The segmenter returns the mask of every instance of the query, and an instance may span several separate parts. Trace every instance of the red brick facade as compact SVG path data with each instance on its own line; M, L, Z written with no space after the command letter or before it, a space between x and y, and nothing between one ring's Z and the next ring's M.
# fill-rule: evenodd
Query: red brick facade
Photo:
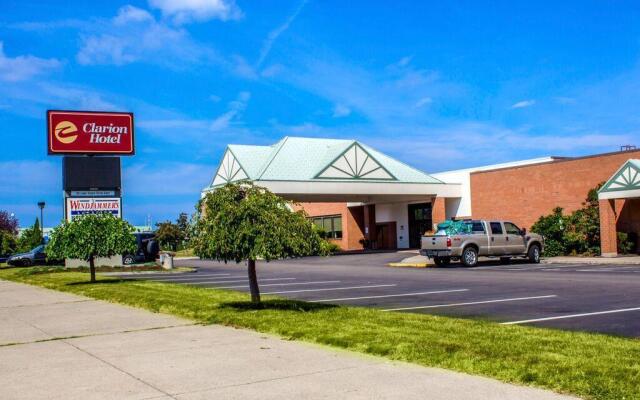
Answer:
M473 218L497 218L510 220L522 227L530 228L540 216L548 214L556 207L562 207L567 213L581 208L589 190L598 184L607 180L630 158L640 158L640 151L627 151L551 162L547 163L471 173L471 201Z
M302 203L294 208L298 209L302 208L310 217L319 216L324 216L341 215L343 223L343 235L342 239L331 240L339 245L342 250L351 250L362 249L362 243L360 242L364 237L364 225L363 207L358 207L348 208L346 203L319 203Z

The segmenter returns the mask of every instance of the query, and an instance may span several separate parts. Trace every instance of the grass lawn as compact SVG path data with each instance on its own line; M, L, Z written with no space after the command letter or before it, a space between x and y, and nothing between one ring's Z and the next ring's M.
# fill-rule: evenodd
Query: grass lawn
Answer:
M87 284L88 274L77 272L44 272L40 268L0 269L0 279L12 280L179 316L206 324L221 324L252 329L281 336L287 339L313 342L427 366L438 367L495 378L503 381L540 387L593 399L640 399L640 340L596 334L570 332L519 326L503 326L489 322L403 313L387 313L371 309L314 304L267 297L260 308L248 303L248 295L236 292L145 281L127 281L102 277L97 284Z

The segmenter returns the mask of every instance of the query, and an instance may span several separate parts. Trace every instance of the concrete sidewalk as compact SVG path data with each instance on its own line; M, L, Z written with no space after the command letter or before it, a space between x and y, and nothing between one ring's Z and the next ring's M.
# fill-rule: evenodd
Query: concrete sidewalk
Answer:
M383 360L296 342L286 341L259 333L220 326L199 326L178 318L25 285L0 281L0 399L230 399L425 399L569 399L550 392L506 384L490 379Z

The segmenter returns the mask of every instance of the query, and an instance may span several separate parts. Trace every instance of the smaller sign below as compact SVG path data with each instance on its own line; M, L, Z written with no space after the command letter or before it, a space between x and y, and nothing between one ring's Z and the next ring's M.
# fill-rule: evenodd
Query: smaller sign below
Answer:
M99 191L71 191L70 194L71 197L114 197L115 195L115 191L101 191L97 190Z
M67 221L70 221L77 217L89 214L96 214L109 213L121 219L121 198L116 197L112 198L93 198L71 197L66 198L66 217Z

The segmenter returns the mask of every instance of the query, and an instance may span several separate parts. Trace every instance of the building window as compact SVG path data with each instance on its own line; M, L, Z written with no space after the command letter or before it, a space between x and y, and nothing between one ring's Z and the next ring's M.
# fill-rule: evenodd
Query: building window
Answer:
M342 218L339 214L335 216L330 216L312 217L311 219L313 223L323 230L326 234L326 238L337 239L342 239Z

